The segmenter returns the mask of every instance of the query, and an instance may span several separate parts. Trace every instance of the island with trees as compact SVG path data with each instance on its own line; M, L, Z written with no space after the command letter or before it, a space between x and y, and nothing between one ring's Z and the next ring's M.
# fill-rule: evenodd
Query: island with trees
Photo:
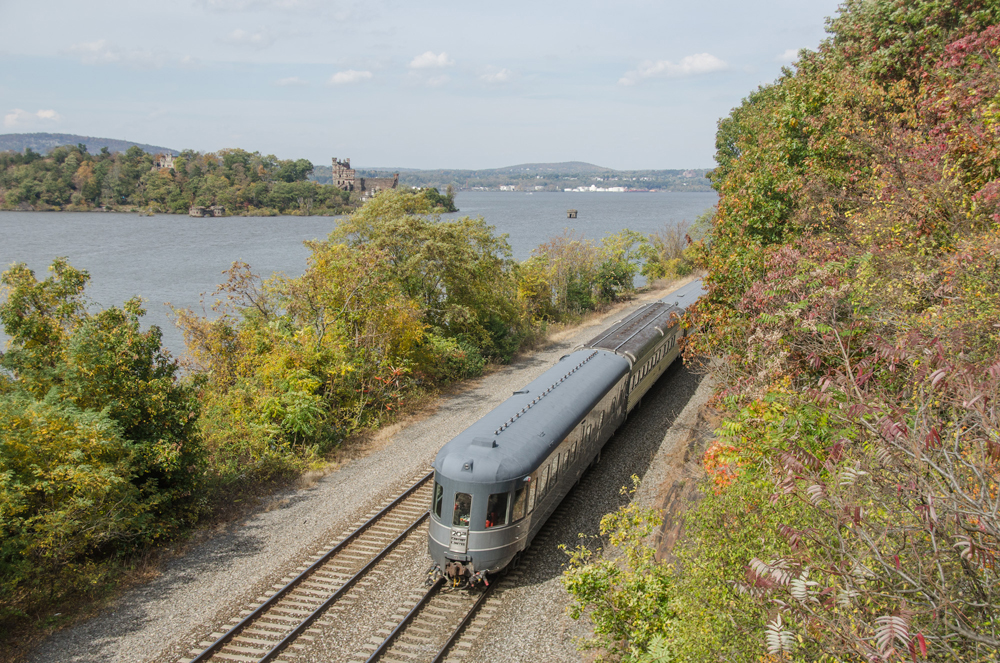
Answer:
M363 202L360 195L309 179L315 167L307 159L287 160L240 149L224 149L212 154L185 150L176 155L148 153L134 144L123 152L113 152L105 147L93 155L83 143L73 146L59 146L44 154L28 148L21 152L0 152L0 210L47 211L137 211L149 213L187 213L191 207L222 207L227 215L269 216L278 215L338 215L355 209ZM428 190L427 194L445 211L455 211L453 196Z

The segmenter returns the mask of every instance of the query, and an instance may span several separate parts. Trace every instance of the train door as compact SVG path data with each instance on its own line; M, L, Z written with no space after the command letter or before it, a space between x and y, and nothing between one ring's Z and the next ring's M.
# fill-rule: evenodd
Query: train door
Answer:
M472 505L472 496L467 493L458 492L455 496L455 503L453 513L453 525L450 538L449 550L456 553L466 553L468 545L468 537Z

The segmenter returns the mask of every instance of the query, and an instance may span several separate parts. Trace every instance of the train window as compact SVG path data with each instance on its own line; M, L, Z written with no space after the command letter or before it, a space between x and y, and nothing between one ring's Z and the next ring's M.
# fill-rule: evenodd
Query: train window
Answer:
M534 478L529 484L528 489L528 499L527 512L529 513L533 510L535 503L537 488L537 476L535 480Z
M552 471L550 481L550 483L554 485L557 482L559 473L560 465L560 454L557 454L552 462Z
M464 493L456 493L455 503L453 515L453 526L469 526L469 522L471 510L471 495Z
M435 482L433 504L433 513L439 518L441 517L443 498L443 487L439 483Z
M537 499L540 500L544 495L548 487L548 480L550 467L547 465L539 472L539 482Z
M487 513L485 526L487 529L493 527L507 525L507 514L509 493L503 493L491 494L488 500L487 507Z
M569 451L569 458L570 462L575 461L577 449L577 443L574 441L571 445Z
M515 522L524 517L528 493L527 487L523 487L516 490L513 504L511 521Z

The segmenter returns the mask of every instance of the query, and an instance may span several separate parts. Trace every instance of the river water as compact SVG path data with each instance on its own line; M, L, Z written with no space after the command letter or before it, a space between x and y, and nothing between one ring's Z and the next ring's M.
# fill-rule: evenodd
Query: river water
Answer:
M88 298L98 307L118 305L132 296L142 296L148 311L144 322L161 326L165 346L178 356L185 349L180 331L174 325L166 304L200 311L202 293L210 294L223 279L222 272L238 259L251 265L254 272L266 276L278 271L292 277L302 274L308 252L302 241L324 238L338 221L332 217L235 217L200 219L177 215L140 216L133 214L53 212L0 212L0 268L16 262L26 263L41 280L53 258L64 255L75 268L86 269L92 277L87 289ZM507 236L517 260L526 259L538 244L569 229L595 240L625 228L649 234L684 220L691 221L718 201L715 193L459 192L455 201L461 212L446 217L480 216ZM578 219L567 219L566 210L578 209ZM0 348L9 340L0 329Z

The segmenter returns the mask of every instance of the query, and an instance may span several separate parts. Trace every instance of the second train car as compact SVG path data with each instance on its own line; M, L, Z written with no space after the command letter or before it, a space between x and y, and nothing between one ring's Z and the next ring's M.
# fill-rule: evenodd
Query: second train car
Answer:
M700 278L654 303L644 305L571 353L445 445L434 460L435 477L429 529L429 551L435 563L434 574L443 574L457 584L485 581L486 575L503 569L529 545L554 510L591 463L598 459L603 446L679 353L678 343L686 332L680 322L688 307L704 293Z

